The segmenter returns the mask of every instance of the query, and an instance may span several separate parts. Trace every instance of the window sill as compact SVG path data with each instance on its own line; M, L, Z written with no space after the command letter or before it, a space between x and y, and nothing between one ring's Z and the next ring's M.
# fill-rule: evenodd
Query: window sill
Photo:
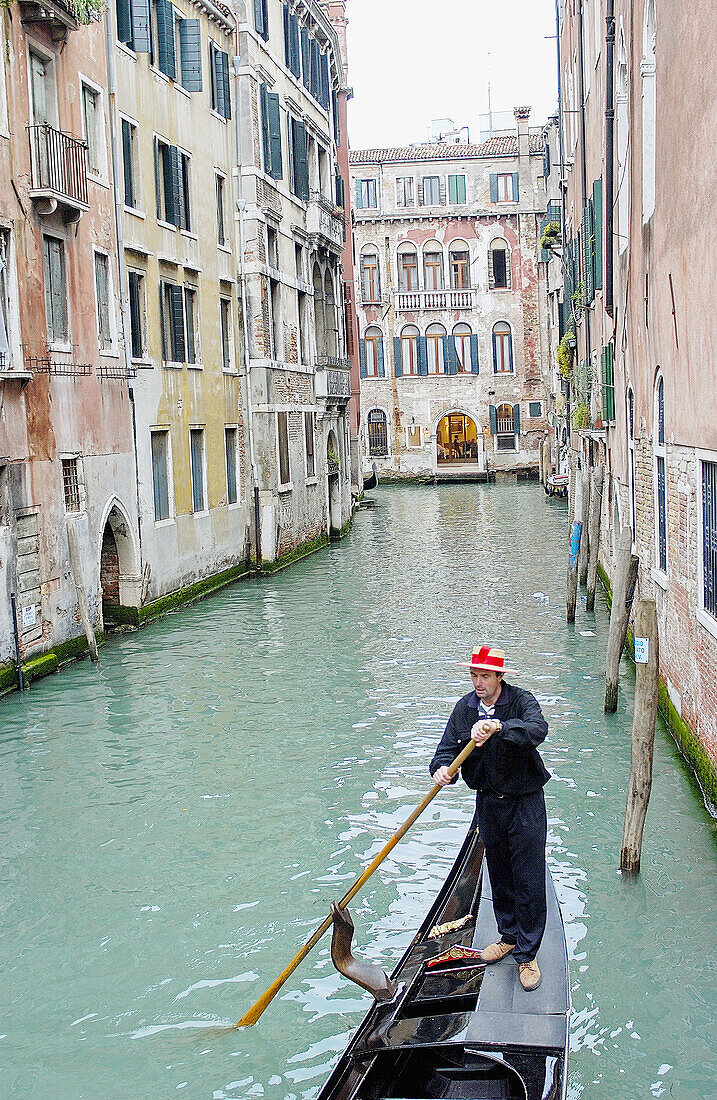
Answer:
M158 227L162 228L176 232L178 227L173 224L166 221L158 217L157 222Z
M176 521L175 517L169 517L162 520L155 520L154 524L155 528L165 528L176 525Z
M183 237L193 241L198 242L198 235L191 232L180 227L178 227L181 235Z
M240 377L240 371L236 369L223 367L222 370L223 375L230 377Z
M204 369L204 364L201 362L194 362L186 364L188 370L201 371Z
M116 41L116 46L119 52L124 55L129 59L135 62L138 62L138 57L135 51L130 48L127 44L119 40Z
M697 622L707 630L713 637L717 638L717 620L708 612L702 608L698 608L696 614Z
M231 502L227 504L228 510L235 510L241 508L243 502L240 500L236 500L238 501Z
M137 367L139 369L150 369L154 367L154 361L150 359L138 358L132 358L131 361L133 366Z
M110 190L110 184L105 173L99 173L95 174L88 171L87 174L87 180L92 183L106 190Z
M284 484L278 486L278 494L285 494L291 492L293 489L293 482L288 483Z
M169 85L170 81L170 77L154 65L150 65L150 72L161 81L168 85Z
M314 486L318 485L318 478L314 475L305 478L305 484L309 486Z
M174 80L174 86L177 91L178 92L189 100L191 100L191 93L180 83Z
M218 251L230 257L232 256L232 250L230 246L226 244L218 243L217 247Z
M213 107L212 107L210 112L212 116L219 120L222 123L226 124L228 120Z
M184 362L167 361L163 361L163 368L170 370L181 370L184 366Z
M669 587L669 581L666 573L661 570L656 568L652 568L651 573L651 578L663 591L667 591Z
M48 351L52 353L53 352L65 354L71 354L73 351L73 346L71 343L63 341L48 341Z
M99 348L99 355L103 358L108 358L116 360L120 358L120 350L116 347L112 347L108 348Z
M193 511L191 514L194 519L210 517L210 511L208 508L204 508L198 511Z
M138 208L132 207L125 205L124 208L124 212L142 220L146 220L146 213Z

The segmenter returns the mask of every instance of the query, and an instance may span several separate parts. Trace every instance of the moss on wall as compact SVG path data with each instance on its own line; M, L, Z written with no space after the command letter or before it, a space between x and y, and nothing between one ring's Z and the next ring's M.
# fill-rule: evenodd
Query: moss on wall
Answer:
M34 681L55 672L61 667L87 655L89 646L84 633L77 637L69 639L47 651L29 658L22 666L24 683L27 687ZM16 668L11 661L0 666L0 695L19 689ZM98 630L96 636L98 647L104 643L104 634Z
M660 677L658 692L658 708L682 756L693 772L707 802L713 810L717 807L717 771L696 734L678 713L669 696L665 683ZM608 607L612 602L612 591L610 581L604 569L598 564L598 573L606 592ZM625 652L634 665L634 639L631 631L628 627Z
M248 574L251 568L246 562L227 570L209 576L193 584L166 595L140 608L123 608L123 622L138 626L144 625L170 612L215 592Z
M278 558L273 562L262 561L261 573L265 575L271 575L327 546L329 542L328 535L323 534L314 539L298 545Z

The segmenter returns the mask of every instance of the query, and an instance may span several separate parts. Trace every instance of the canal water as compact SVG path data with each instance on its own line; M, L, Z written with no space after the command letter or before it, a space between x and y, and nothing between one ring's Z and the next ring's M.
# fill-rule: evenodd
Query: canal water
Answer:
M105 647L99 669L83 662L0 704L0 1094L4 1098L134 1098L312 1098L368 1006L368 997L333 972L326 939L302 964L253 1030L224 1030L263 992L429 787L427 764L455 699L467 689L466 671L456 666L479 641L503 642L523 684L538 695L552 728L543 753L554 779L548 784L549 854L569 938L573 1006L570 1099L635 1100L660 1096L694 1100L717 1097L715 1053L717 849L715 827L663 728L657 731L653 794L645 831L642 875L628 882L616 872L628 770L632 672L624 667L618 715L604 717L602 668L608 620L603 600L571 628L564 623L566 508L533 485L379 488L374 509L361 511L347 540L272 578L244 583ZM472 816L471 794L461 784L442 792L353 903L358 952L390 968L410 940L451 864Z

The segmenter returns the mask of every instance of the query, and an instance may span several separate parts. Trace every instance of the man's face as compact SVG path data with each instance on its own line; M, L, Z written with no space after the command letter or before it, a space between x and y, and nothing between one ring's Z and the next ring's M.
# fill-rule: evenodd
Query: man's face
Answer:
M498 696L500 692L502 675L493 671L475 670L471 670L471 677L477 697L486 702L487 705L491 705Z

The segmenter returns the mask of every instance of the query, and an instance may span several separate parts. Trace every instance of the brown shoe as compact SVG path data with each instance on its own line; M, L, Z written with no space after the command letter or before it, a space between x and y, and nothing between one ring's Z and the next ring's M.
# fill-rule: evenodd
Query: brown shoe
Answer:
M501 960L514 950L515 945L503 942L504 941L498 941L481 950L481 959L486 963L495 963Z
M533 960L519 964L519 976L522 987L526 991L532 991L538 988L542 979L537 960Z

